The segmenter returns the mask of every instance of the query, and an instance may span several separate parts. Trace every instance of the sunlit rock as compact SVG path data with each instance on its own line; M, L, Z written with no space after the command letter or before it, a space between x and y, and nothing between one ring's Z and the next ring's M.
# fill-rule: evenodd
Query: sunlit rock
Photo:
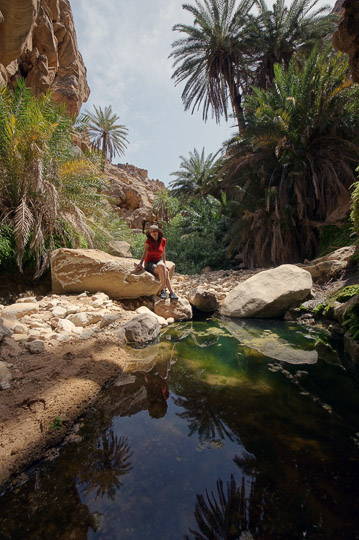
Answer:
M213 312L218 309L219 305L216 295L208 290L208 287L202 286L198 286L189 293L189 299L190 303L200 311L207 312Z
M138 261L134 259L115 257L99 250L91 249L67 249L63 248L51 252L51 264L52 286L53 292L60 294L67 293L82 293L86 291L96 293L101 290L111 298L118 299L131 299L157 294L161 286L160 282L151 274L143 270L138 272L136 268ZM171 277L174 271L174 263L166 261Z
M154 305L154 310L156 314L166 319L172 318L176 321L180 321L192 319L192 309L190 304L187 299L179 297L178 300L158 300Z
M140 314L134 317L129 321L125 323L123 327L125 331L125 335L128 342L133 343L143 344L148 343L152 341L159 335L160 329L160 325L155 315L153 314L143 313L145 314Z
M241 283L228 294L223 303L220 310L222 314L230 317L251 318L274 318L283 316L286 311L291 307L295 307L308 297L311 291L312 282L312 278L310 273L294 265L282 265L273 269L260 272Z

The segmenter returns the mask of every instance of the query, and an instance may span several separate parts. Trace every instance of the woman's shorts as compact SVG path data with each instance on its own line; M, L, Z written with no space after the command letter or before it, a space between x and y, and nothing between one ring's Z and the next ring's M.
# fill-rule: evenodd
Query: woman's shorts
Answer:
M150 262L145 262L144 269L154 275L154 271L157 266L158 263Z

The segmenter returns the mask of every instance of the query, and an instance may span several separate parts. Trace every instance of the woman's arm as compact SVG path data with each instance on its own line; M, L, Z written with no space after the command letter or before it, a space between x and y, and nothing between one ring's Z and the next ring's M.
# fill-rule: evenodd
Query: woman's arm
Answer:
M139 264L137 265L137 269L140 270L142 269L143 262L147 255L149 248L148 244L145 243L144 250Z
M164 247L163 252L161 257L164 264L166 264L166 258L165 249Z

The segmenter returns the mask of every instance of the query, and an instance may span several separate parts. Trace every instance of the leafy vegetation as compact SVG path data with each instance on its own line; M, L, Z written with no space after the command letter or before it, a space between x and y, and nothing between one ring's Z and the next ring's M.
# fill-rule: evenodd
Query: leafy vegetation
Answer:
M71 139L72 121L54 101L49 93L34 98L21 80L14 91L7 88L0 88L0 185L1 269L12 267L14 257L17 266L21 272L25 263L34 264L34 276L39 277L49 265L49 255L54 248L62 246L75 247L104 246L104 239L111 240L109 224L115 220L117 229L121 226L120 220L109 213L110 206L103 193L106 185L105 179L99 168L97 155L79 158Z
M357 303L351 307L347 310L344 317L343 326L346 327L353 340L359 341L359 304Z
M229 115L228 103L230 103L240 132L246 126L247 120L242 101L243 96L249 94L253 84L262 88L271 88L274 72L274 66L277 62L287 67L294 54L309 54L314 45L326 38L334 31L335 15L329 13L329 7L325 6L315 9L320 0L294 0L288 8L283 0L276 0L271 11L264 0L242 0L237 3L235 0L206 0L202 2L195 0L194 5L184 4L182 8L194 16L194 25L180 24L174 25L173 30L184 36L174 42L171 55L174 59L174 71L172 76L176 85L185 82L182 97L185 110L203 108L203 119L207 121L209 109L218 122L223 115L226 121Z
M219 192L222 160L217 158L219 152L213 154L211 153L206 157L204 153L205 149L203 148L201 154L195 149L189 154L189 158L180 156L181 161L179 170L170 174L178 178L171 181L169 185L173 195L181 197L189 197L200 198L210 193Z
M325 56L314 51L300 69L292 59L287 70L276 63L274 85L268 90L253 88L253 94L246 98L245 106L247 126L240 136L229 142L227 154L227 176L223 187L234 199L235 224L230 233L230 247L232 251L241 251L246 264L250 266L266 266L314 258L318 250L319 228L342 201L348 200L348 189L355 179L352 165L359 160L358 136L359 118L358 100L359 94L358 87L350 82L347 61L343 56L328 52Z
M124 154L127 147L128 142L127 138L128 130L124 125L119 123L119 116L113 112L111 106L105 107L104 111L103 109L94 105L95 113L88 111L79 117L78 126L83 130L88 130L92 144L102 152L103 156L107 157L111 160L117 154L120 156Z
M206 0L204 4L195 0L195 5L183 4L182 8L192 14L194 18L194 25L176 24L172 29L185 36L177 40L172 44L173 50L170 56L174 58L174 72L172 77L176 85L186 81L182 95L182 100L186 110L192 108L192 112L203 105L203 119L207 121L209 109L218 122L222 115L227 121L228 115L228 96L239 127L244 125L241 90L242 85L241 68L245 51L245 44L242 38L247 15L253 4L253 0L241 0L237 8L234 1Z
M171 195L167 189L163 189L157 193L154 199L153 204L153 210L156 216L157 221L164 222L168 223L177 213L179 209L179 200Z
M249 15L245 30L249 53L248 58L250 65L246 67L247 71L252 70L253 84L264 89L271 88L274 75L274 67L276 63L287 66L295 54L299 61L308 56L314 47L328 42L328 38L333 33L336 20L336 14L329 14L328 6L317 7L320 0L295 0L288 7L283 0L277 0L273 3L272 10L268 7L266 0L255 0L255 5L258 11Z
M228 267L230 263L226 257L226 246L223 240L227 227L227 219L223 214L221 204L213 197L209 195L200 200L196 199L189 200L187 204L183 205L179 214L169 224L165 224L164 231L167 242L166 254L168 259L174 261L178 272L191 274L200 272L203 267L210 266L213 270Z
M347 218L345 218L336 225L326 225L320 228L319 233L319 258L341 247L352 245L357 241L357 235L355 234L352 222Z

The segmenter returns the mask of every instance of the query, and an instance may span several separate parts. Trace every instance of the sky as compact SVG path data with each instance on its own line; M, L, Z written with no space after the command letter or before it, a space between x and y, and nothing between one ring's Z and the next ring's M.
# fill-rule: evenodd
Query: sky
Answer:
M198 110L192 115L190 111L184 111L181 95L184 85L175 87L171 76L173 59L167 58L172 50L171 45L179 36L178 32L172 32L172 26L178 23L192 24L192 16L182 9L183 0L99 0L70 0L73 14L79 49L87 69L87 78L91 93L82 110L93 111L93 105L104 107L111 105L113 110L120 118L120 123L127 127L129 144L124 156L114 158L113 163L129 163L143 169L147 169L149 178L162 180L166 185L173 179L169 174L180 169L181 156L188 157L195 147L199 152L205 147L205 154L214 153L222 147L223 142L237 132L232 120L218 124L210 118L205 123L202 118L202 111ZM321 0L318 5L334 6L335 0Z

